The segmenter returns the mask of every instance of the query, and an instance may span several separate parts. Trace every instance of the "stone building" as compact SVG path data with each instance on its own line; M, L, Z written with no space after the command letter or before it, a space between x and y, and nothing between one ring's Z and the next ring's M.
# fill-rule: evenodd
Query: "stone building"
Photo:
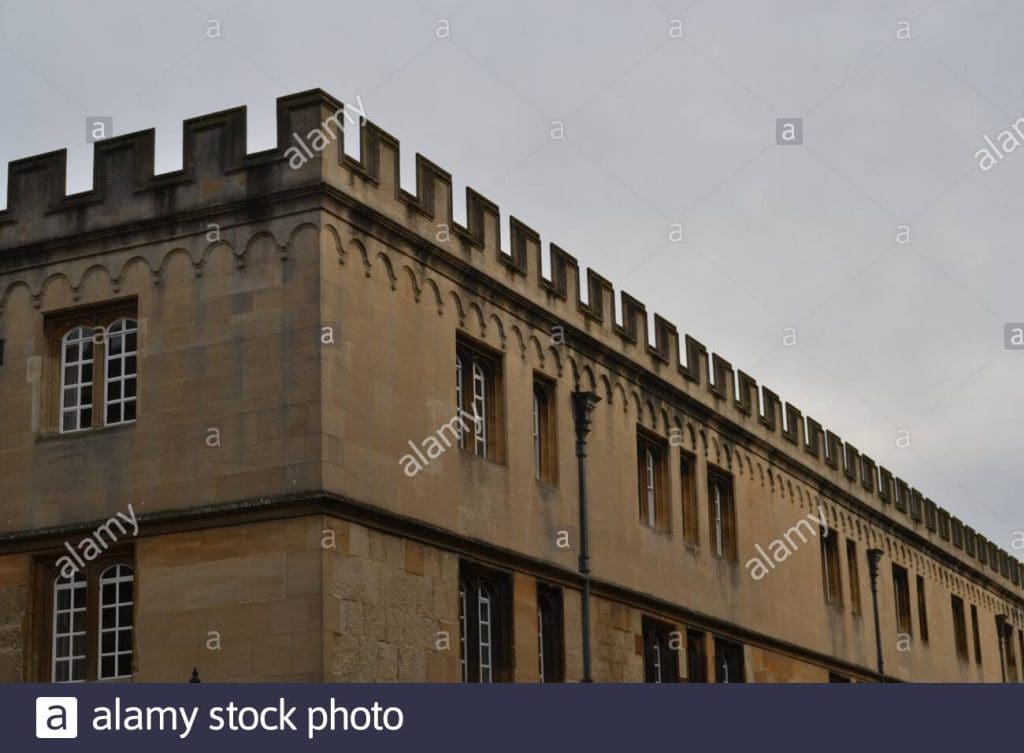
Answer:
M240 108L185 121L183 170L154 176L152 130L97 143L93 190L66 196L63 150L11 163L7 208L0 213L0 679L12 681L120 679L185 682L195 666L207 681L578 681L583 672L579 497L572 393L599 397L586 440L593 678L597 681L873 681L878 679L868 550L878 550L878 617L887 680L946 682L1018 680L1024 647L1022 564L815 421L656 315L652 334L644 306L551 245L549 275L542 274L540 237L514 218L504 245L497 206L468 190L465 228L452 220L452 182L446 171L417 155L415 195L399 187L399 142L319 90L280 99L277 148L247 155L245 111ZM361 137L358 161L342 149L341 124Z

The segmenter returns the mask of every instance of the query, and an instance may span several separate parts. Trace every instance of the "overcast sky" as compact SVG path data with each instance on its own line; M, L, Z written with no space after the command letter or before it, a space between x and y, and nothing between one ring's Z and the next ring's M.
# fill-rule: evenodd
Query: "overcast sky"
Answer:
M360 98L369 117L402 140L404 185L413 190L413 154L419 151L454 174L459 220L467 184L499 204L516 216L704 343L1007 549L1023 524L1021 475L1024 353L1003 349L1004 323L1024 321L1020 285L1024 277L1024 148L1006 153L985 171L975 153L1024 114L1024 4L1012 0L943 2L884 0L555 2L551 0L376 2L233 0L200 2L0 0L0 161L68 147L69 192L90 188L92 160L85 117L111 116L115 135L155 126L158 172L181 167L181 119L239 105L249 106L249 151L274 145L274 98L318 86L347 102ZM776 144L776 119L802 117L803 145ZM672 223L683 225L683 243L669 242ZM897 243L900 225L910 225L910 243ZM910 448L896 447L901 429L910 431ZM789 329L796 330L796 347L782 344ZM6 174L2 171L0 204L6 205Z

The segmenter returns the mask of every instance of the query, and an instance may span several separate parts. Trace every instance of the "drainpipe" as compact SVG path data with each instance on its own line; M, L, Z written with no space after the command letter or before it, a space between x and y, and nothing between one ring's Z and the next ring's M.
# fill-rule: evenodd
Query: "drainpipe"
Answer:
M579 521L580 535L579 571L583 578L582 602L581 606L582 632L583 672L582 683L592 683L590 614L590 576L586 468L586 435L590 432L591 414L600 399L594 392L582 391L578 389L572 393L573 416L576 436L576 453L578 464Z
M867 551L872 599L874 614L874 621L877 657L877 670L879 677L879 682L884 684L885 680L883 660L877 590L877 583L879 571L879 563L884 553L881 549L874 548Z

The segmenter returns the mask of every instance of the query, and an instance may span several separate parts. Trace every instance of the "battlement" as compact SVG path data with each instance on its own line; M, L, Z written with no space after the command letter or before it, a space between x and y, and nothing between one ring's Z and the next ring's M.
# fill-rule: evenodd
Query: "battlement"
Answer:
M543 246L538 232L511 216L507 250L502 246L500 208L476 191L466 189L466 224L454 222L452 175L417 153L415 193L401 188L399 141L370 121L361 122L359 160L344 153L345 125L355 126L339 101L318 89L280 98L277 103L277 146L263 152L246 154L246 109L237 108L184 121L182 170L154 175L154 133L151 129L96 143L93 189L67 196L65 149L10 163L7 208L0 213L0 264L7 268L33 249L60 245L74 239L187 216L200 217L238 206L264 204L281 197L325 192L409 238L416 246L528 301L552 324L561 324L581 342L590 338L606 345L644 375L640 383L684 396L696 416L721 415L738 430L808 467L825 480L824 491L858 498L895 523L954 555L1018 595L1024 594L1024 568L1021 563L827 428L699 342L656 313L650 333L647 307L588 267L584 281L576 258L554 244L548 246L550 277L542 273ZM443 242L437 230L447 231Z

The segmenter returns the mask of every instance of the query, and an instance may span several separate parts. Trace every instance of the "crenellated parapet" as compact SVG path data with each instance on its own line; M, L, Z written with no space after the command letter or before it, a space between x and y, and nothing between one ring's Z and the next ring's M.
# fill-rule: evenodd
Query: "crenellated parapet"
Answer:
M93 189L73 195L66 194L66 150L60 150L10 163L7 208L0 212L0 270L9 269L36 250L58 248L81 238L181 218L206 216L304 194L332 197L356 229L371 235L382 226L405 241L412 254L432 258L485 287L510 291L550 325L564 325L574 346L593 342L604 346L647 387L673 397L697 415L718 417L735 431L812 470L821 479L824 492L857 498L881 515L1002 582L1005 588L1024 595L1024 569L1019 562L835 433L695 339L656 313L649 317L648 307L588 267L584 276L576 258L553 243L547 247L549 276L542 274L543 245L539 234L519 219L510 217L508 244L502 242L500 208L473 189L466 189L466 223L454 221L452 175L417 153L415 163L415 193L401 188L399 141L371 121L362 121L328 94L316 89L277 100L277 146L264 152L246 154L246 109L239 108L190 119L183 125L183 168L170 173L154 175L154 131L148 130L96 143ZM344 150L344 138L358 130L360 158L353 158Z

